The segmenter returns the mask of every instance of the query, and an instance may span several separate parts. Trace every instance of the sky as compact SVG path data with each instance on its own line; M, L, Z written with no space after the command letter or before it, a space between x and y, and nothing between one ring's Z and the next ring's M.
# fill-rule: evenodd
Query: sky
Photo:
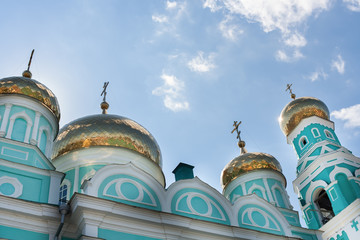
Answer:
M109 81L107 101L110 105L109 113L124 116L134 120L150 131L157 141L162 151L163 169L168 187L175 180L172 171L180 161L195 166L194 174L202 180L221 192L220 177L223 167L240 153L235 134L231 134L233 121L240 121L241 138L246 142L248 152L264 152L272 155L281 163L287 182L287 191L294 209L299 211L299 205L291 183L296 177L297 156L278 126L278 118L282 110L291 99L285 85L290 83L297 97L309 96L319 98L328 106L341 144L353 152L355 156L360 156L360 67L360 0L170 0L133 0L129 1L111 0L96 1L92 0L32 1L0 0L0 78L19 75L26 69L31 50L35 49L31 70L33 77L51 89L57 97L61 110L60 126L83 116L100 113L101 93L104 82Z

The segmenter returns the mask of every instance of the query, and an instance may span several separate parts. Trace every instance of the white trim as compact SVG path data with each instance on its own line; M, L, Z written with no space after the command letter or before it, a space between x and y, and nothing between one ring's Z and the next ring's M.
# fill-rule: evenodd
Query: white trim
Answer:
M11 103L6 103L5 106L5 110L3 120L1 124L0 133L0 137L4 137L6 133L6 128L8 123L10 111L11 111L12 105Z
M3 176L1 177L0 178L0 187L3 184L7 183L12 185L14 188L14 192L10 195L6 195L0 192L0 195L4 195L9 197L13 197L16 198L22 195L23 190L23 186L20 181L16 178L14 178L7 176Z
M344 173L347 177L351 177L353 176L350 170L346 168L340 167L339 167L336 165L334 169L333 169L329 175L330 179L331 182L335 181L335 176L339 173Z
M360 168L356 170L355 173L355 177L358 177L359 179L360 175Z
M74 182L73 189L73 193L78 192L79 188L79 166L76 166L74 170Z
M1 155L2 155L18 159L22 160L26 160L24 161L28 160L28 158L29 152L27 152L23 151L8 147L3 146L1 149ZM16 157L12 155L5 154L4 152L6 149L9 150L16 152L22 153L25 154L25 158L22 158Z
M58 194L59 195L61 186L66 185L67 185L67 195L66 200L68 201L70 200L71 188L72 184L71 183L68 179L63 179L62 183L59 185L59 189ZM57 197L59 198L59 196ZM57 200L59 201L59 199Z
M324 130L325 136L330 139L335 140L334 136L333 135L329 130L325 129Z
M284 207L286 208L290 208L289 205L288 200L286 200L286 197L289 197L285 195L284 191L278 183L276 183L272 186L271 190L274 195L275 199L276 202L279 207L281 207L277 198L277 195L275 194L275 190L278 189L280 193L282 198L285 205Z
M41 113L37 111L36 112L35 119L34 128L33 126L32 136L30 142L31 144L36 145L37 143L37 136L39 124Z
M265 187L269 200L270 203L274 203L275 201L272 195L272 191L271 193L270 188L267 180L269 180L264 178L262 179L263 181L263 183Z
M31 118L27 115L25 111L21 111L21 112L14 113L10 118L9 128L8 129L7 133L6 138L12 139L12 134L15 121L19 118L25 120L27 123L27 125L24 140L25 143L29 143L29 140L31 128L33 123L32 122Z
M318 128L315 127L311 129L312 135L313 133L314 138L317 138L321 136L321 135ZM315 133L315 129L317 133L316 135Z

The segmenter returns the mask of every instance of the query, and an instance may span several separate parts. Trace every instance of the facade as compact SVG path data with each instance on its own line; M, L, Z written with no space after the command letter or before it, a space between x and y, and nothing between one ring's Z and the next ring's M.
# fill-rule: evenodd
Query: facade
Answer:
M60 109L55 95L44 85L31 78L31 74L27 69L22 76L0 79L0 239L61 239L65 240L82 239L228 239L337 239L359 239L360 201L360 160L339 144L326 105L319 100L311 98L299 98L289 103L283 110L281 125L289 143L293 144L299 158L298 175L293 187L297 193L309 228L301 228L298 212L294 211L286 191L286 181L279 162L270 154L246 152L244 141L238 141L242 153L226 165L221 175L222 194L193 175L193 167L181 162L174 171L176 182L165 188L165 178L161 168L162 160L160 149L154 137L143 127L132 119L105 113L108 106L104 95L103 114L86 116L69 123L59 130Z

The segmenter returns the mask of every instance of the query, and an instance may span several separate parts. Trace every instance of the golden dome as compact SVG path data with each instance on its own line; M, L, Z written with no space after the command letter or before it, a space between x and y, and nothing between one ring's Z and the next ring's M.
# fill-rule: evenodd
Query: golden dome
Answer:
M62 127L56 140L54 143L54 147L52 159L72 151L84 148L99 146L109 146L125 148L136 152L150 159L161 167L162 163L160 148L152 135L143 127L134 121L127 118L115 115L105 114L96 114L78 119Z
M279 122L281 129L286 136L290 134L300 122L303 119L314 116L317 116L324 119L329 120L329 111L327 107L323 102L318 99L311 97L303 97L294 100L289 103L282 111L280 115Z
M58 121L60 120L60 110L59 105L57 99L51 90L41 83L33 79L26 77L9 77L7 78L0 79L0 94L14 94L23 95L37 100L46 107L54 114Z
M281 173L282 171L280 163L272 156L268 154L262 153L244 153L234 159L226 165L222 172L221 177L221 184L224 189L230 182L234 180L241 175L255 170L265 169L269 169L277 171Z

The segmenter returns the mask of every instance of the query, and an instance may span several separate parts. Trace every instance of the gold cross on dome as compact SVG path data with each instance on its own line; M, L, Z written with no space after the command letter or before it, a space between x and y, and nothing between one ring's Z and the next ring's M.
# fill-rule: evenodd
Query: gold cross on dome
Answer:
M27 71L29 71L31 65L32 57L33 59L34 50L34 48L31 53L31 54L28 65Z
M291 84L287 84L287 87L285 91L288 91L288 89L291 95L291 98L295 100L296 96L292 91L291 86L293 85Z
M104 82L103 90L101 94L102 97L103 95L103 102L106 102L106 94L107 94L106 90L109 83L110 82Z
M240 135L241 131L239 131L239 128L238 130L240 124L243 122L239 121L239 123L236 121L234 121L234 125L233 123L234 128L231 133L233 133L235 130L237 133L237 140L238 138L240 142L241 140Z

